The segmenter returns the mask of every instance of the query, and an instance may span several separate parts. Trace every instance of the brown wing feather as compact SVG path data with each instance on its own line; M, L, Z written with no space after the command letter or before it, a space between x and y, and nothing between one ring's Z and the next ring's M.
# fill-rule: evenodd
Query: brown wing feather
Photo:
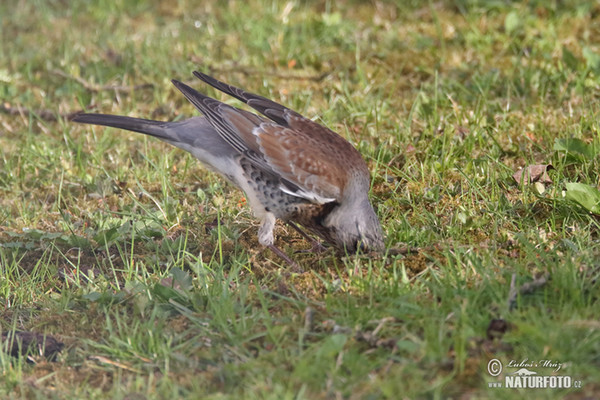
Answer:
M306 134L305 132L282 127L275 124L265 123L260 125L254 132L258 139L261 151L267 161L281 176L302 188L323 198L331 198L340 200L352 171L365 164L361 157L358 164L352 165L338 149L331 147L333 143L321 140L318 136Z
M326 152L328 157L334 157L346 170L349 166L349 171L355 171L361 174L370 175L364 160L358 151L345 139L333 131L295 112L289 110L285 114L286 119L290 128L297 132L301 132L303 136L309 137L313 139L322 151Z
M261 153L256 136L252 134L253 131L261 122L266 121L251 113L245 112L242 110L230 107L221 107L219 111L222 118L230 127L234 129L235 135L242 139L242 141L246 144L247 148L259 154Z

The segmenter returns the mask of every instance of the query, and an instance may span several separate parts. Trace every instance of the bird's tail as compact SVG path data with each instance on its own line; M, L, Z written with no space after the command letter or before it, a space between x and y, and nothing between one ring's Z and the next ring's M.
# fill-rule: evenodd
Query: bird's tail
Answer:
M74 122L112 127L133 131L153 136L163 140L170 140L174 139L168 134L167 128L169 123L165 122L122 116L104 114L88 113L76 114L72 119Z
M205 164L224 175L234 173L230 170L232 167L231 158L239 154L236 150L225 141L207 119L203 117L195 117L175 122L164 122L123 116L89 113L91 114L77 114L71 121L82 123L106 126L138 132L155 137L177 147L189 152Z

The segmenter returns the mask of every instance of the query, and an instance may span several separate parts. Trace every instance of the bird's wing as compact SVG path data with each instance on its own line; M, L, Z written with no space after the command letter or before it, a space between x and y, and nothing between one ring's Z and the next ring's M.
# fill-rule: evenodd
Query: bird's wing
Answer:
M344 169L337 150L325 147L322 142L309 135L305 135L302 131L295 130L272 123L264 123L252 130L260 147L260 151L269 164L280 176L298 186L299 190L288 190L284 185L281 189L289 194L305 198L313 202L322 204L332 201L340 200L348 177L348 171Z
M207 75L194 72L197 77L218 89L246 103L269 118L272 122L256 115L230 106L204 95L177 81L172 81L176 86L213 124L221 136L235 148L262 168L274 173L282 178L282 191L319 203L340 200L344 187L352 174L359 174L368 181L368 171L363 159L353 146L334 132L273 101L219 81Z
M326 186L331 185L338 187L342 190L350 174L354 174L368 181L369 172L366 165L359 152L346 140L331 130L274 101L218 80L201 72L193 71L196 77L215 88L245 103L273 121L277 124L268 125L262 124L260 130L254 132L263 145L261 151L270 164L277 165L282 169L278 171L286 178L308 183L317 177L307 177L317 171L310 171L305 161L309 158L316 161L309 163L316 169L318 163L322 168L322 184ZM338 198L339 192L335 191L327 191L334 197ZM289 145L284 157L279 151ZM297 155L291 153L292 148L300 150ZM290 129L285 131L278 129L278 126ZM295 142L293 146L289 144Z

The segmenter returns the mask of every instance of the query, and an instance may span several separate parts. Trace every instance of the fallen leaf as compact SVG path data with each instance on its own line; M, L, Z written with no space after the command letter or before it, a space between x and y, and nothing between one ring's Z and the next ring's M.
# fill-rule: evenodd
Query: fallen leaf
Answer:
M539 182L545 184L549 184L553 182L547 173L548 170L555 168L550 164L538 164L536 165L530 165L525 168L520 169L513 174L513 178L519 185L523 179L523 174L526 173L528 178L524 182L524 184Z

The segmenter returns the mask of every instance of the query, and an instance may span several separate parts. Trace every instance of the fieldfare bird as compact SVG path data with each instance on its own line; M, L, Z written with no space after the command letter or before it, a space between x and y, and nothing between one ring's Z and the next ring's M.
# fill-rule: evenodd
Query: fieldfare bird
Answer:
M171 81L203 115L178 122L164 122L121 116L98 114L78 114L72 120L77 122L107 126L143 133L157 138L189 152L210 169L218 173L244 192L255 215L260 221L258 241L291 264L295 264L274 243L273 231L277 217L310 239L296 224L302 226L342 251L355 252L359 250L384 251L382 227L368 199L370 181L369 170L361 155L350 143L333 131L273 101L217 80L203 73L193 72L196 77L213 87L241 101L259 112L262 116L234 107L207 96L176 80Z

